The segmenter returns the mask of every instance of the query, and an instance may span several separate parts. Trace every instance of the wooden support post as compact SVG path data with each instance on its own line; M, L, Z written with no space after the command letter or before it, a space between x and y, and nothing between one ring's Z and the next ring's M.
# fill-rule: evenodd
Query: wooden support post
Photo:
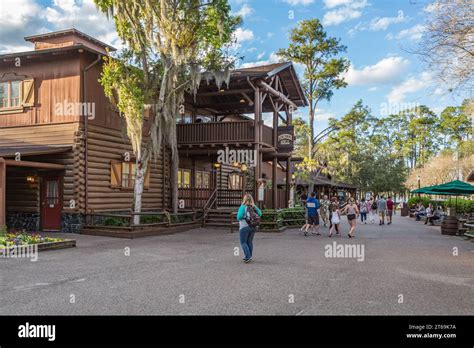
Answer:
M272 207L274 209L278 209L278 204L277 171L277 158L276 155L273 159L272 168L272 202L273 200ZM277 149L277 135L279 116L278 107L278 103L276 103L273 115L273 145L274 149Z
M286 179L286 201L284 206L287 208L288 208L288 203L290 199L290 195L291 179L291 158L289 157L287 158Z
M6 225L6 164L4 159L0 157L0 228L1 228Z
M260 173L261 162L260 161L261 158L260 153L260 125L262 105L262 101L260 88L257 87L255 90L255 94L254 101L255 99L254 112L254 140L255 144L254 145L257 152L257 161L256 165L254 169L254 198L257 199L258 189L258 181Z

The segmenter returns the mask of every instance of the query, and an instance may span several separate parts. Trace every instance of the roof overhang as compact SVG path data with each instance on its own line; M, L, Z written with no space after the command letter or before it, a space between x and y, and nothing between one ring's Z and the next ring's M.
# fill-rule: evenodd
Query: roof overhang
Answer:
M0 157L7 158L14 158L19 153L21 157L30 156L35 156L49 154L63 153L72 150L72 146L70 145L51 146L47 145L29 145L27 146L0 147Z

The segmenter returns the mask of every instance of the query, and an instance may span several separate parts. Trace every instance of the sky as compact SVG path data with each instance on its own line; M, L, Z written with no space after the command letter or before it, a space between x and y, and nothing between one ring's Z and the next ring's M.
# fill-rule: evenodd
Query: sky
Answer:
M235 53L245 58L237 64L242 67L278 62L275 53L279 48L287 48L289 41L289 30L297 26L300 20L315 18L320 19L329 37L338 37L348 50L341 55L351 61L349 70L344 77L349 86L335 91L331 101L318 104L315 127L316 133L326 127L328 118L341 118L360 98L372 111L373 115L381 117L407 107L423 104L438 113L448 106L460 104L463 98L473 96L466 92L462 95L450 93L429 68L421 63L416 55L409 52L417 47L422 36L425 21L433 7L432 0L229 0L233 13L241 15L244 21L235 33L237 41L234 47ZM32 45L24 41L25 36L74 27L100 40L119 48L123 46L115 31L113 23L97 10L92 0L0 0L0 53L5 53L32 50ZM296 115L307 119L307 108L300 108ZM297 72L302 76L303 66L296 66Z

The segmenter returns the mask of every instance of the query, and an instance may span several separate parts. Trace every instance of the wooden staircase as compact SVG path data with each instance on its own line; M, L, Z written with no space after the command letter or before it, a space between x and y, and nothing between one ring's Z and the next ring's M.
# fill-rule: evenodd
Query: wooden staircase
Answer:
M236 215L238 207L234 208L230 208L208 209L207 213L203 222L203 227L222 228L233 230L238 230L238 222L236 219Z

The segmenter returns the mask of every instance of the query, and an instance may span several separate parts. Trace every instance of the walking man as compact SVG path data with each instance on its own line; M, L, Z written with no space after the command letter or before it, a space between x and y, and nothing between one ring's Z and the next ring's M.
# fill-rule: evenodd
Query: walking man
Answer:
M312 192L306 203L308 214L308 222L311 226L312 230L311 234L320 235L319 230L319 216L320 204L318 200L317 201L315 192ZM307 236L307 232L305 230L304 235Z
M379 225L381 225L385 224L385 218L387 207L387 203L383 195L382 195L377 202L377 208L379 215L379 220L380 218Z
M394 203L391 197L392 196L389 196L387 202L386 200L387 210L387 215L388 225L392 223L392 216L394 212Z

